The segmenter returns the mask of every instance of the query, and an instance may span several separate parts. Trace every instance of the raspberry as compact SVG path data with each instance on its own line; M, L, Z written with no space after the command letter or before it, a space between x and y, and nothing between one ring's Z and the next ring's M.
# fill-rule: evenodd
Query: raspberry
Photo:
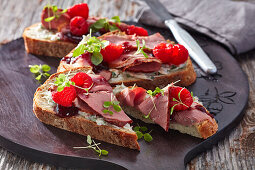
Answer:
M132 90L135 94L134 103L135 105L139 105L144 99L146 95L146 90L144 88L138 87L136 87Z
M73 18L72 18L70 22L70 30L72 34L80 36L85 34L88 33L88 27L89 27L86 21L83 17L77 16Z
M175 44L173 48L173 52L172 56L173 54L172 60L168 63L170 64L179 65L183 63L187 60L189 55L188 51L183 45L177 44L176 45Z
M153 49L153 53L155 57L159 59L164 63L169 63L171 61L173 50L173 46L172 44L160 43L161 44L157 44Z
M123 52L124 51L122 47L122 45L118 45L111 43L103 49L102 48L101 53L103 56L104 61L109 62L111 62L119 58Z
M146 29L145 31L145 29L141 27L137 27L133 25L131 25L127 28L126 33L129 35L134 35L135 34L139 36L148 36L148 33Z
M178 111L182 110L186 110L187 109L192 105L193 101L193 99L189 91L185 88L174 86L169 88L169 97L170 107L173 107L174 105L174 110ZM178 101L173 101L173 100L177 100Z
M56 91L52 92L52 98L54 102L62 106L67 107L71 107L72 105L72 103L76 97L76 92L74 87L72 86L68 87L66 87L60 92Z
M73 78L71 78L71 81L75 83L76 86L80 86L80 87L82 86L86 88L89 88L92 84L93 82L91 77L85 73L81 72L77 72L79 73L75 74Z
M72 18L76 16L80 16L84 18L86 21L89 15L89 9L87 4L85 3L80 3L82 4L77 4L69 8L67 12L71 17Z

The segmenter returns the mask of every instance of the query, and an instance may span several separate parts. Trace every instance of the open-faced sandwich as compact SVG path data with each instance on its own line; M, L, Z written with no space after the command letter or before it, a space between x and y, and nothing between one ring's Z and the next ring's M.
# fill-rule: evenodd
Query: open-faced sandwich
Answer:
M148 91L143 88L135 86L127 87L122 84L117 86L113 91L120 103L124 111L129 115L133 117L141 120L147 123L154 123L160 125L166 132L169 129L173 129L193 136L206 139L216 133L218 129L218 125L213 117L209 112L196 97L185 88L177 86L170 84L162 89L157 88L153 91L148 89Z
M133 34L146 36L148 33L145 29L131 25L120 22L119 16L115 16L110 19L104 18L93 17L89 16L89 9L86 3L82 3L73 6L67 9L61 9L56 6L49 5L45 6L42 12L41 17L41 23L37 23L31 26L27 27L24 31L23 36L25 43L25 47L27 52L37 55L52 56L61 58L68 54L72 49L76 47L78 43L82 40L82 35L86 35L89 33L89 29L92 29L93 35L98 36L108 32L116 30L120 30L126 32L126 34Z
M101 75L106 78L112 86L123 83L127 86L131 86L135 83L139 86L149 89L153 89L157 87L163 87L172 82L179 80L181 80L178 85L187 86L193 83L196 79L196 74L192 65L187 49L183 46L179 44L174 44L167 40L159 33L147 36L127 35L125 32L115 31L103 35L97 38L90 35L84 36L83 39L75 49L70 52L67 56L62 59L58 68L59 72L77 67L90 66L94 72Z
M167 132L169 128L194 136L205 139L216 133L218 126L215 120L199 101L196 97L193 97L187 89L175 86L171 84L162 89L157 88L153 91L149 90L147 91L143 88L135 86L131 87L127 87L123 85L119 85L113 89L103 76L94 74L89 67L81 67L54 74L41 86L37 90L34 96L33 105L33 111L39 120L47 124L66 130L84 135L89 135L93 138L110 143L121 146L139 150L138 138L136 132L132 130L132 121L126 114L126 113L135 118L140 119L147 123L154 123L158 124Z
M137 139L137 135L132 129L130 125L132 121L124 112L121 108L118 101L113 93L112 88L104 78L99 75L95 75L90 69L84 67L82 68L78 68L74 70L70 70L60 73L53 74L43 85L38 88L34 96L33 105L33 111L39 120L45 123L56 127L83 135L89 135L93 138L110 143L121 146L139 150L140 148ZM110 103L109 107L104 107L104 103Z

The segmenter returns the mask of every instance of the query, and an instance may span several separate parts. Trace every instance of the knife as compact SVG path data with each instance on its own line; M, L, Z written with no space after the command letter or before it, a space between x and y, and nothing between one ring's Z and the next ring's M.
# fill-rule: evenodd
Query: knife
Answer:
M179 26L179 24L175 21L173 17L163 5L157 0L145 0L145 1L155 14L161 18L162 22L164 22L166 26L170 29L173 35L178 43L183 45L188 51L191 57L200 67L204 72L211 74L213 74L217 72L217 68L214 64L206 54L199 45L189 33Z

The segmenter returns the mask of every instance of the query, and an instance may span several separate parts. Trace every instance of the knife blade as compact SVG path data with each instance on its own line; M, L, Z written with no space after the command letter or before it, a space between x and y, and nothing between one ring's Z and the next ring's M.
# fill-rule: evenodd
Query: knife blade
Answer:
M217 68L211 60L191 35L185 30L175 21L173 17L163 5L157 0L144 0L151 9L164 23L171 31L173 35L178 43L183 45L188 50L191 57L200 67L204 72L211 74L213 74L217 72Z

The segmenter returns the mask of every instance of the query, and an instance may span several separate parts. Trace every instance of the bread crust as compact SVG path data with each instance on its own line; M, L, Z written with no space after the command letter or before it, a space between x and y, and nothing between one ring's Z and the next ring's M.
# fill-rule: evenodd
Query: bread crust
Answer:
M39 120L46 124L54 126L58 128L83 135L89 135L93 138L113 144L134 149L140 150L140 147L137 141L137 136L135 132L130 131L123 129L118 129L110 126L104 125L98 125L94 122L83 117L79 115L64 118L58 117L55 113L54 108L49 109L43 107L41 103L42 99L41 92L44 90L49 88L49 84L54 78L60 74L65 74L70 71L67 71L59 73L53 74L45 83L36 90L33 101L33 109L34 113ZM89 68L76 68L75 71L82 71L86 72Z
M28 31L34 27L39 26L37 25L41 23L38 23L26 28L23 33L23 37L25 45L25 50L26 48L27 53L36 54L34 55L48 56L61 58L65 56L73 49L78 45L75 43L70 42L61 40L57 40L53 41L52 40L40 39L29 36Z

